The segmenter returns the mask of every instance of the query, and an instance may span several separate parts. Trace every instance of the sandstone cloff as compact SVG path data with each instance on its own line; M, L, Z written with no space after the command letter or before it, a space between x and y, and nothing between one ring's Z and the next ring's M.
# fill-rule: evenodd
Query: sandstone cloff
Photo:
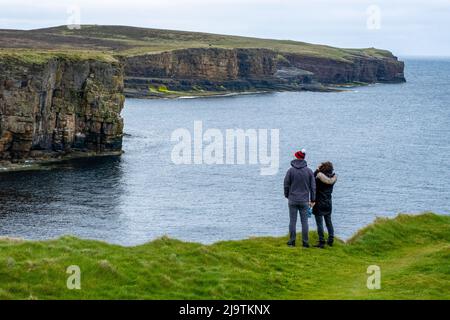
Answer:
M125 95L133 97L140 97L164 95L165 91L157 88L167 88L170 93L203 91L218 92L237 91L312 90L325 90L329 89L328 85L383 82L388 83L401 82L405 81L403 73L404 64L391 54L387 53L380 57L370 57L358 55L352 55L340 60L334 60L324 57L317 57L296 53L277 52L269 49L255 49L243 48L233 49L211 48L192 48L156 53L121 57L125 70Z
M23 159L45 159L60 158L74 153L94 155L109 154L120 154L122 146L123 123L120 113L124 104L123 87L123 70L120 62L66 55L57 55L45 53L4 53L0 54L0 160L14 162Z

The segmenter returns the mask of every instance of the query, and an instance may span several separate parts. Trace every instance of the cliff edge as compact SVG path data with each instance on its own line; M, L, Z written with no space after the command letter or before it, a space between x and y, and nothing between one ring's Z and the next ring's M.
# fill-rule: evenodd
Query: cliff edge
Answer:
M5 271L0 273L0 299L108 299L284 299L384 299L388 300L423 299L450 299L450 275L448 262L450 255L450 216L425 213L420 215L400 215L393 219L379 219L359 232L346 244L338 240L333 247L322 249L311 248L306 250L286 247L287 237L263 237L232 241L223 241L208 245L180 241L164 237L139 246L125 247L98 241L84 240L68 236L53 240L41 241L29 241L0 237L0 264ZM67 276L66 268L75 261L80 261L80 270L88 270L82 274L83 290L66 290ZM374 265L381 267L381 290L369 290L367 284L371 274L368 268ZM310 232L310 238L317 241L317 232Z

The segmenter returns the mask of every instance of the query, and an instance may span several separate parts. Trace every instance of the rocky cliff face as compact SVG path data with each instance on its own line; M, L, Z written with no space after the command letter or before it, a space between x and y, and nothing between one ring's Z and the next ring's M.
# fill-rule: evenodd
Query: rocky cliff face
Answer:
M123 123L120 114L124 102L123 89L123 71L121 65L117 62L97 61L89 59L72 59L68 57L52 57L38 63L28 61L12 56L0 56L0 160L13 162L25 159L42 159L60 157L78 152L95 154L110 153L121 153Z
M387 55L379 58L364 56L360 56L356 55L344 60L334 60L318 57L312 57L296 54L290 54L283 54L287 61L284 64L289 66L306 70L312 72L314 80L326 84L342 84L354 82L362 82L367 83L384 82L392 83L405 81L404 74L404 63L400 61L392 55Z
M282 53L273 51L269 49L234 49L200 48L198 49L184 49L154 54L150 54L121 58L125 66L126 81L125 79L126 93L130 96L145 96L157 93L157 88L163 88L172 91L193 91L197 90L216 91L273 90L302 90L306 89L315 90L324 89L323 85L332 84L341 84L357 82L371 83L378 82L400 82L405 81L403 73L403 63L391 54L387 54L376 58L372 56L354 55L350 56L345 59L333 59L302 55L294 53Z

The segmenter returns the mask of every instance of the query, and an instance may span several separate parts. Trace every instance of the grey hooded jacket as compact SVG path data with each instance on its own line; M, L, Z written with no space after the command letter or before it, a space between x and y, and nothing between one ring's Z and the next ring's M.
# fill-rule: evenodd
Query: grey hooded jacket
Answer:
M314 202L315 198L316 183L313 171L307 167L307 162L303 160L296 159L291 162L291 168L287 172L284 181L284 194L286 198L288 198L290 204L297 204L304 203L309 201Z

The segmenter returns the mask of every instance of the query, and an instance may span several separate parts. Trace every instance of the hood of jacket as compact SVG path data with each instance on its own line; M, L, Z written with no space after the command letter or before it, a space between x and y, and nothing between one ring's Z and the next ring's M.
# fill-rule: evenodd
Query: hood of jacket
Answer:
M302 168L307 167L307 162L305 160L295 159L291 161L291 166L297 169L301 169Z
M326 184L331 185L335 184L337 180L337 176L334 173L330 175L327 175L321 172L318 172L316 176L320 181Z

